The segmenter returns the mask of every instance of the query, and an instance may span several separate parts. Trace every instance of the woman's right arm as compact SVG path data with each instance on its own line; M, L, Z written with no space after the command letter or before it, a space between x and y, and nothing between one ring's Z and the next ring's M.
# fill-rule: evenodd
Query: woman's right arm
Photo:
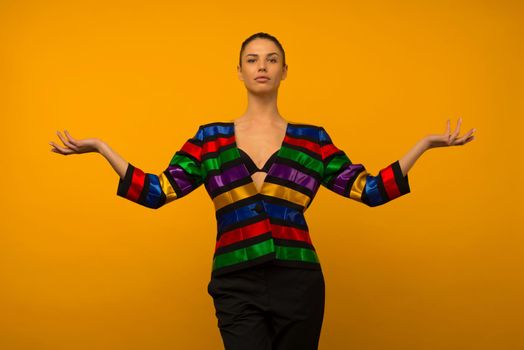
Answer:
M65 155L95 152L99 153L106 158L121 179L123 180L129 163L117 153L105 142L97 138L89 138L78 140L74 138L65 130L64 132L67 138L66 138L57 130L57 134L66 147L59 146L53 142L49 143L54 147L51 151Z
M106 158L120 177L117 189L117 195L149 208L157 209L172 201L183 197L202 185L204 176L202 170L201 157L203 134L200 126L195 135L186 141L183 145L173 156L162 172L158 173L148 173L128 162L113 150L108 144L97 138L90 138L79 140L75 139L65 130L67 139L58 132L56 133L67 147L62 147L52 142L49 143L55 147L51 151L65 155L92 152L100 153Z
M121 179L124 179L125 174L129 163L124 159L106 143L101 140L97 149L100 154L106 158L116 172L117 172Z

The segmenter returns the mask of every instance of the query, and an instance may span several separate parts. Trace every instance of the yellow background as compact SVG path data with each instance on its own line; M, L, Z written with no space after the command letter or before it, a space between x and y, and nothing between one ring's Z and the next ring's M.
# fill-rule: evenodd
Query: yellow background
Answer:
M127 160L148 172L161 173L175 152L203 123L235 119L244 112L247 92L235 73L241 42L259 30L275 35L284 45L290 72L280 89L279 108L286 120L324 125L338 147L373 173L404 155L422 136L444 132L448 117L454 129L459 116L463 116L462 134L475 126L477 139L463 147L440 148L427 151L409 172L411 193L383 206L372 209L322 188L306 215L326 280L326 311L319 349L400 350L523 349L524 248L522 214L523 41L523 6L517 1L445 1L431 3L379 1L363 5L361 1L214 2L142 1L59 2L51 1L0 1L0 93L2 182L0 253L0 348L5 350L110 349L222 349L211 297L207 293L216 230L213 206L204 188L155 211L116 196L118 176L100 154L62 156L51 152L50 140L59 141L55 131L68 129L75 138L100 137Z

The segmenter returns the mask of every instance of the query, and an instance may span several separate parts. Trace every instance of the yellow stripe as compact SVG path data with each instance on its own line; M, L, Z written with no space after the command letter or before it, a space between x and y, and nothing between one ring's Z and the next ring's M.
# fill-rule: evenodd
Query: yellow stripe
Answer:
M354 199L358 201L362 201L361 199L363 190L364 190L366 183L366 177L369 173L366 171L361 171L357 176L351 188L350 193L350 198Z
M162 190L166 196L166 204L176 199L177 197L176 193L174 189L171 185L168 179L164 173L163 172L158 176L159 180L159 183Z
M310 197L302 193L287 187L272 183L264 183L261 190L262 194L279 198L289 201L302 206L306 207L310 200Z
M213 200L216 210L220 209L230 204L243 199L253 196L257 194L255 186L252 185L252 183L248 183L248 184L235 188L227 192L221 194L214 198Z

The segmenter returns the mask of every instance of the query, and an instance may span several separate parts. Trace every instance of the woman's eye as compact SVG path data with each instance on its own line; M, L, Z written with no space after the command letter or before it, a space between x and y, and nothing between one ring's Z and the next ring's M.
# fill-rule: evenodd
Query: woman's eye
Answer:
M249 59L246 61L250 63L256 61L253 59ZM277 59L272 59L269 61L276 63L277 61Z

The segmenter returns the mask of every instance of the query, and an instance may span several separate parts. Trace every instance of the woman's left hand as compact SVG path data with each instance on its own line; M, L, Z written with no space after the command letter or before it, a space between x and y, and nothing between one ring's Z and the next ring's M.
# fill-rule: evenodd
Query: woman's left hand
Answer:
M463 145L473 140L474 138L473 132L477 129L473 128L467 133L463 137L458 137L460 131L460 127L462 122L461 116L458 120L457 126L453 134L450 134L450 121L448 118L447 123L446 131L444 134L436 135L429 135L424 138L424 140L427 144L427 149L431 148L449 146L459 145Z

